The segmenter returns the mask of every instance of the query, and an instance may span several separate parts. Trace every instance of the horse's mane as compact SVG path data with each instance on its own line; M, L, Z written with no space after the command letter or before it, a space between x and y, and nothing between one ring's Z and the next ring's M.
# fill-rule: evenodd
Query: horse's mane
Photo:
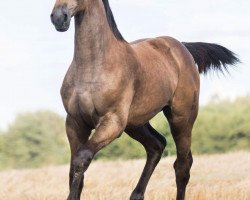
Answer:
M105 8L106 14L107 19L110 27L114 35L118 40L125 41L125 40L120 32L117 27L112 11L110 7L109 2L108 0L102 0Z

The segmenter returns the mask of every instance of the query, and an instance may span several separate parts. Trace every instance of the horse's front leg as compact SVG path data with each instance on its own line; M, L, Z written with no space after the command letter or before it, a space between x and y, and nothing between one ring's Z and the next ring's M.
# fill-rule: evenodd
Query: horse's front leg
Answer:
M80 125L72 118L68 115L66 121L66 130L69 142L70 143L71 155L70 169L69 176L69 187L70 189L73 181L73 170L74 172L73 166L73 162L75 157L77 153L77 150L88 141L92 129L87 126L86 124L82 123ZM78 200L80 199L80 195L83 187L83 179L82 179L77 189L77 198L74 198Z
M116 114L108 114L103 117L98 126L94 134L91 139L80 147L77 152L72 164L73 164L73 178L68 199L69 200L75 200L79 199L78 195L79 193L78 189L79 190L84 174L84 173L88 168L95 154L100 150L110 143L115 139L120 136L120 134L124 131L126 124L126 120L123 120L123 117L119 116Z

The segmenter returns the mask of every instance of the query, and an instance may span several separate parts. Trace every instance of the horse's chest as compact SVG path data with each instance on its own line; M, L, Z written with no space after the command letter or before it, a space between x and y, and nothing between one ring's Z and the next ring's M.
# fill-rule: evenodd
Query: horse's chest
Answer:
M93 94L92 96L91 91L87 90L83 91L79 91L75 88L73 88L71 94L69 98L64 100L65 109L66 109L68 113L72 116L79 116L80 114L86 116L86 115L91 117L93 115L95 108L93 98Z
M106 111L107 105L113 104L112 103L112 98L111 98L109 93L105 89L105 87L100 88L99 86L97 87L93 86L89 87L89 86L86 87L82 86L81 88L73 87L69 89L68 90L65 94L64 96L62 93L62 96L65 108L67 112L71 116L75 118L81 118L87 121L92 124L94 124L98 123L99 117L97 116L102 116Z

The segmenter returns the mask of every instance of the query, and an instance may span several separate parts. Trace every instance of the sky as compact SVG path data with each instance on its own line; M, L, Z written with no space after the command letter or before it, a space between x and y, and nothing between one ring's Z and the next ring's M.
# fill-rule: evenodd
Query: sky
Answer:
M74 27L72 22L69 32L63 33L56 32L50 21L50 14L55 1L50 0L36 1L32 0L12 1L5 1L1 0L0 26L0 129L5 129L15 118L18 113L43 109L49 109L65 116L65 112L60 97L60 88L65 74L72 60L73 54ZM212 0L208 1L190 0L110 0L110 2L116 21L121 32L127 41L131 41L142 38L154 37L166 35L174 37L180 41L193 42L201 41L206 42L218 43L232 50L239 55L242 63L231 69L229 74L222 75L215 73L201 78L201 92L200 103L204 106L215 94L224 99L226 98L233 99L250 93L250 83L249 79L250 71L250 1L246 0L231 1L225 0Z

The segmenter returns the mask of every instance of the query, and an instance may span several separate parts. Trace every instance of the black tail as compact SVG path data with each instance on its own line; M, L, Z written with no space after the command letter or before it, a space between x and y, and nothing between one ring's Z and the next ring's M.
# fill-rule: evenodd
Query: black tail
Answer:
M202 73L206 74L209 70L216 70L223 71L224 68L227 72L227 65L234 65L240 61L236 56L236 54L224 47L220 45L216 44L204 43L200 42L194 43L188 43L182 42L192 55L199 69L199 72Z

